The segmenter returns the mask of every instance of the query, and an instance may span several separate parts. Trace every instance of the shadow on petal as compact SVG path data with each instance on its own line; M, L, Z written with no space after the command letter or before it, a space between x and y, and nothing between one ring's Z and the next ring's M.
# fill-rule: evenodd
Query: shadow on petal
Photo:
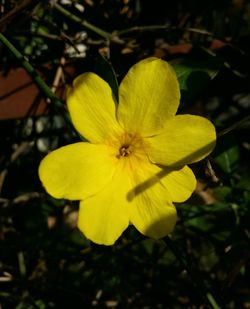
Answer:
M177 221L177 217L176 213L175 208L172 209L175 211L170 211L167 216L165 216L161 218L154 222L146 229L145 234L150 237L154 239L160 239L168 235L173 231Z
M182 159L177 161L169 167L165 167L161 166L162 170L145 181L140 184L136 186L127 193L126 197L129 202L131 202L135 197L154 185L161 179L165 176L171 173L172 171L180 169L183 167L183 162L192 161L194 156L198 157L205 152L210 152L209 150L213 149L215 145L215 141L214 141L207 144L201 148L194 152L193 152L187 156L183 157ZM153 163L151 164L155 164L157 163Z

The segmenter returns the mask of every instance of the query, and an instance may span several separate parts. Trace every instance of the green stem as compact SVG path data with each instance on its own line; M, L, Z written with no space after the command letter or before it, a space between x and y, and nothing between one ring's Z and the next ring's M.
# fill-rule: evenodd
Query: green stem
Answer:
M29 73L33 80L41 90L46 96L47 97L53 101L57 101L55 102L61 104L61 102L54 94L51 90L49 86L43 81L32 66L14 46L1 32L0 34L0 40L12 53L21 64L25 70Z
M67 10L62 6L57 3L56 2L53 6L54 8L65 16L69 18L73 21L92 31L96 33L102 37L106 39L112 40L113 39L113 35L111 33L107 32L92 24L85 20L83 20L79 17L73 14Z
M184 257L179 251L171 240L168 236L163 239L166 244L178 260L181 265L187 272L200 295L203 299L211 308L216 309L220 309L220 307L217 303L213 295L209 292L207 292L205 287L202 281L190 266L189 264Z
M0 34L0 42L2 42L12 53L21 64L22 66L32 78L32 79L36 84L40 90L44 93L45 96L51 100L57 109L61 111L63 106L63 102L52 92L50 88L44 81L37 73L33 67L23 56L7 38L1 33ZM75 130L71 122L67 113L63 111L62 116L63 116L65 121L75 133Z
M118 36L123 35L134 32L154 31L157 30L172 30L172 28L170 29L171 28L167 25L149 25L147 26L136 26L122 30L116 31L115 32Z
M154 25L140 26L136 26L122 30L115 31L115 33L119 36L135 32L156 31L163 30L172 31L177 30L191 32L209 36L214 36L213 33L207 31L202 29L192 28L186 27L188 28L183 28L172 26L171 27L167 24L163 25Z

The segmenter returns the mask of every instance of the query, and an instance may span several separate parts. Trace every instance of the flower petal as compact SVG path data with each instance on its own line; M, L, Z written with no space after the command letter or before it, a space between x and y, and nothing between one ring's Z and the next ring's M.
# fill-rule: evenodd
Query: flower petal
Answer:
M138 158L123 158L116 161L116 171L112 180L101 192L81 202L79 215L78 226L80 230L84 233L86 237L96 243L101 244L110 245L114 243L121 234L127 227L129 221L143 234L156 239L163 237L171 232L176 222L177 217L175 208L170 201L170 195L167 189L163 186L158 177L159 167L150 163L145 156L145 159L138 160Z
M205 118L199 116L187 115L179 115L168 120L165 125L163 131L159 134L153 137L146 139L149 146L147 151L150 159L153 162L161 165L172 166L181 166L199 161L208 155L212 151L215 146L216 140L216 133L213 124Z
M131 211L130 218L131 223L144 235L148 236L154 239L162 238L166 236L172 232L176 223L177 219L177 213L175 207L170 203L168 204L166 203L163 205L160 198L157 199L156 190L152 190L152 187L146 192L142 193L137 199L136 203L133 208L133 211Z
M78 222L78 227L88 239L98 244L111 245L119 238L123 231L127 228L129 223L128 212L128 201L126 198L126 193L131 186L130 180L128 177L124 177L118 170L112 181L100 192L94 196L80 202L80 206Z
M151 136L157 132L163 125L168 117L175 115L179 104L180 94L179 85L174 71L170 65L166 62L157 58L152 57L141 61L133 66L129 71L121 83L119 91L118 121L128 132L139 132L143 136Z
M173 170L166 168L163 169L160 173L164 176L159 179L161 179L161 183L166 187L170 195L173 202L183 202L187 200L191 195L194 191L196 187L196 179L192 171L188 166L184 166L184 167L178 170Z
M64 198L72 200L77 200L85 198L99 192L107 183L111 181L114 171L113 159L107 146L101 145L95 145L81 142L62 147L52 152L45 157L40 164L39 169L39 176L47 192L55 198Z
M116 133L121 131L116 119L116 106L111 89L107 83L94 73L84 73L76 78L73 83L73 87L69 88L67 95L67 103L71 118L74 125L78 132L88 140L94 143L100 143L108 139Z
M143 234L156 239L161 238L171 233L176 223L177 217L176 208L171 204L170 195L168 191L161 183L158 177L159 167L150 163L146 163L134 172L134 186L128 194L130 217L131 223Z

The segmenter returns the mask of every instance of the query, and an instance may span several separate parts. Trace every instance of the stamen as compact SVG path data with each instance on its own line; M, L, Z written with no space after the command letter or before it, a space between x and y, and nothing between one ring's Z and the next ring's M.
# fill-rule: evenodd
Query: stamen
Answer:
M130 145L124 144L126 145L122 145L119 150L119 154L117 156L118 158L123 157L128 157L131 153L131 149Z

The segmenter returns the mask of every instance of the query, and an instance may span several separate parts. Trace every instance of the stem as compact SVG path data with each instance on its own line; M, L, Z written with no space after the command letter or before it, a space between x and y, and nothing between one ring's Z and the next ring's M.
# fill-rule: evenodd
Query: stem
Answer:
M83 20L79 17L73 14L67 10L62 6L56 3L53 6L55 9L64 15L69 18L73 21L94 32L98 34L104 38L107 39L111 40L113 36L112 35L111 33L107 32L92 24L85 20Z
M52 92L50 88L45 82L37 73L33 67L23 56L7 38L1 33L0 34L0 42L2 42L12 53L21 64L23 67L32 78L32 79L43 93L48 98L53 102L56 108L61 111L63 104L63 102ZM67 113L63 112L62 115L65 121L75 133L75 130L71 122Z
M163 25L154 25L140 26L136 26L122 30L115 31L115 33L119 36L124 35L130 33L136 32L155 31L163 30L172 31L177 30L191 32L200 34L208 36L214 36L214 34L203 29L192 28L190 27L184 28L173 26L171 26L171 27L167 24Z
M52 100L57 102L57 104L60 103L61 105L61 102L54 94L49 87L40 77L35 70L31 65L23 56L1 32L0 35L0 40L12 53L21 64L25 70L29 73L33 80L45 95Z
M217 303L213 295L209 292L207 292L206 288L201 280L191 267L184 257L179 251L170 238L168 236L164 238L165 245L166 244L178 260L182 267L186 270L192 281L195 287L204 301L210 306L214 309L220 309L220 307Z
M146 26L136 26L122 30L118 31L115 31L115 32L118 36L123 35L134 32L152 31L159 30L172 30L172 28L170 29L171 28L167 25L150 25Z

